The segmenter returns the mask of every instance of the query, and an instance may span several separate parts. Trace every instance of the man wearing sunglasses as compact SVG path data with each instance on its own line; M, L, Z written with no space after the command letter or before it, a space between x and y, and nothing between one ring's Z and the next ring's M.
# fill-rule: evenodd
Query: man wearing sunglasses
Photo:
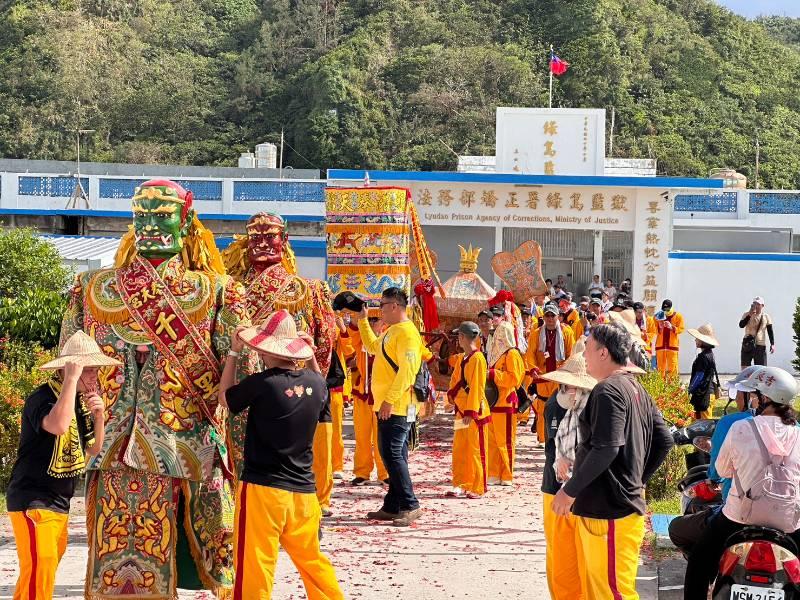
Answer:
M378 444L381 456L389 476L389 487L381 509L367 514L368 519L392 522L394 526L403 527L411 525L420 515L419 502L415 496L408 466L408 455L409 431L416 418L416 404L412 388L421 364L423 348L422 339L416 327L407 315L408 296L401 288L391 287L383 291L380 303L381 319L388 327L380 336L376 336L369 324L366 305L359 315L358 327L363 346L374 359L372 375L372 391L378 419Z

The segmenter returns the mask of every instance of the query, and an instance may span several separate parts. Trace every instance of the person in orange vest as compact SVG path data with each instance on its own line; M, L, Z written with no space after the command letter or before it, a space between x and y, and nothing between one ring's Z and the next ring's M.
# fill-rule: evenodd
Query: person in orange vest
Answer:
M494 383L498 391L497 402L491 408L492 417L489 433L488 485L512 486L516 438L516 414L518 399L516 390L522 385L526 372L524 358L516 346L513 326L503 320L494 330L488 361L489 369L486 379Z
M657 313L655 318L658 332L656 342L657 369L664 375L678 375L679 336L685 331L684 317L674 309L671 299L665 299L662 303L661 311Z
M454 408L454 432L452 452L452 489L445 494L448 497L466 497L472 499L480 498L486 491L487 481L487 427L492 419L485 393L487 370L486 360L478 347L479 327L474 322L464 321L458 328L458 338L462 352L456 355L457 359L447 395L448 401Z
M526 367L536 390L536 398L532 406L537 418L536 428L537 438L540 445L545 442L544 410L546 401L557 389L557 384L540 380L540 374L556 371L571 354L575 341L575 337L573 329L559 321L559 309L555 304L551 303L544 308L544 325L539 328L532 330L525 358Z
M649 353L653 353L653 344L657 336L658 331L656 323L654 318L646 314L644 304L636 301L633 305L636 319L636 324L640 330L647 349Z
M329 388L332 422L332 441L330 451L331 457L332 479L337 480L344 480L344 450L343 429L344 407L350 402L351 388L351 381L350 370L347 366L347 361L354 353L352 341L342 315L336 315L337 337L333 349L335 357L331 359L331 365L337 362L341 370L339 374L345 376L340 386L337 380L334 386Z

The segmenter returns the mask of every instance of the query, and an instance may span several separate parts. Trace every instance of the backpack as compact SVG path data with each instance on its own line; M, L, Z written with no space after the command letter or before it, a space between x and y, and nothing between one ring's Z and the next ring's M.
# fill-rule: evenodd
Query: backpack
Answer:
M741 520L747 524L774 528L790 534L797 529L800 512L800 472L795 468L790 468L785 465L786 457L770 454L759 433L754 419L747 419L753 431L765 464L763 470L754 483L747 491L744 490L735 471L733 479L742 507ZM788 456L792 455L797 442L797 436L791 449Z
M417 402L424 403L429 399L433 392L432 377L430 371L426 362L422 360L412 388L414 392ZM388 355L385 349L385 335L381 342L381 348L384 357L396 374L399 370L399 367Z

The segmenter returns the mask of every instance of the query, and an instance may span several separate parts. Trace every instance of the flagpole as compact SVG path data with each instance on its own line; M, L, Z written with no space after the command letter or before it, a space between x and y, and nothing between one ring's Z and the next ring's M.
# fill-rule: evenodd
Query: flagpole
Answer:
M553 47L551 43L550 48L550 55L548 63L549 69L549 108L552 108L553 80L553 72L551 63L553 54Z

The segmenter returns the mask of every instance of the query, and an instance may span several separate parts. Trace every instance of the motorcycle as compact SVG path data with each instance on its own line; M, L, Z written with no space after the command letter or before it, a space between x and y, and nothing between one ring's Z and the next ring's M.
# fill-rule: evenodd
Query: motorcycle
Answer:
M719 565L712 596L713 600L800 600L800 562L798 548L794 540L785 533L768 527L748 526L728 538ZM693 445L697 452L686 455L688 473L677 485L681 492L683 513L687 514L716 509L723 504L720 486L708 479L709 456L711 448L711 437L716 426L717 420L700 420L684 428L672 428L673 439L677 445Z
M792 538L780 531L766 527L749 526L730 536L726 542L726 548L720 561L712 598L716 600L796 600L800 598L800 563L797 546Z
M673 441L678 446L692 445L696 451L685 455L687 474L678 484L678 488L681 493L681 502L683 514L690 514L712 509L722 504L721 487L708 479L709 456L711 448L711 439L717 422L716 418L696 421L684 428L672 428Z

